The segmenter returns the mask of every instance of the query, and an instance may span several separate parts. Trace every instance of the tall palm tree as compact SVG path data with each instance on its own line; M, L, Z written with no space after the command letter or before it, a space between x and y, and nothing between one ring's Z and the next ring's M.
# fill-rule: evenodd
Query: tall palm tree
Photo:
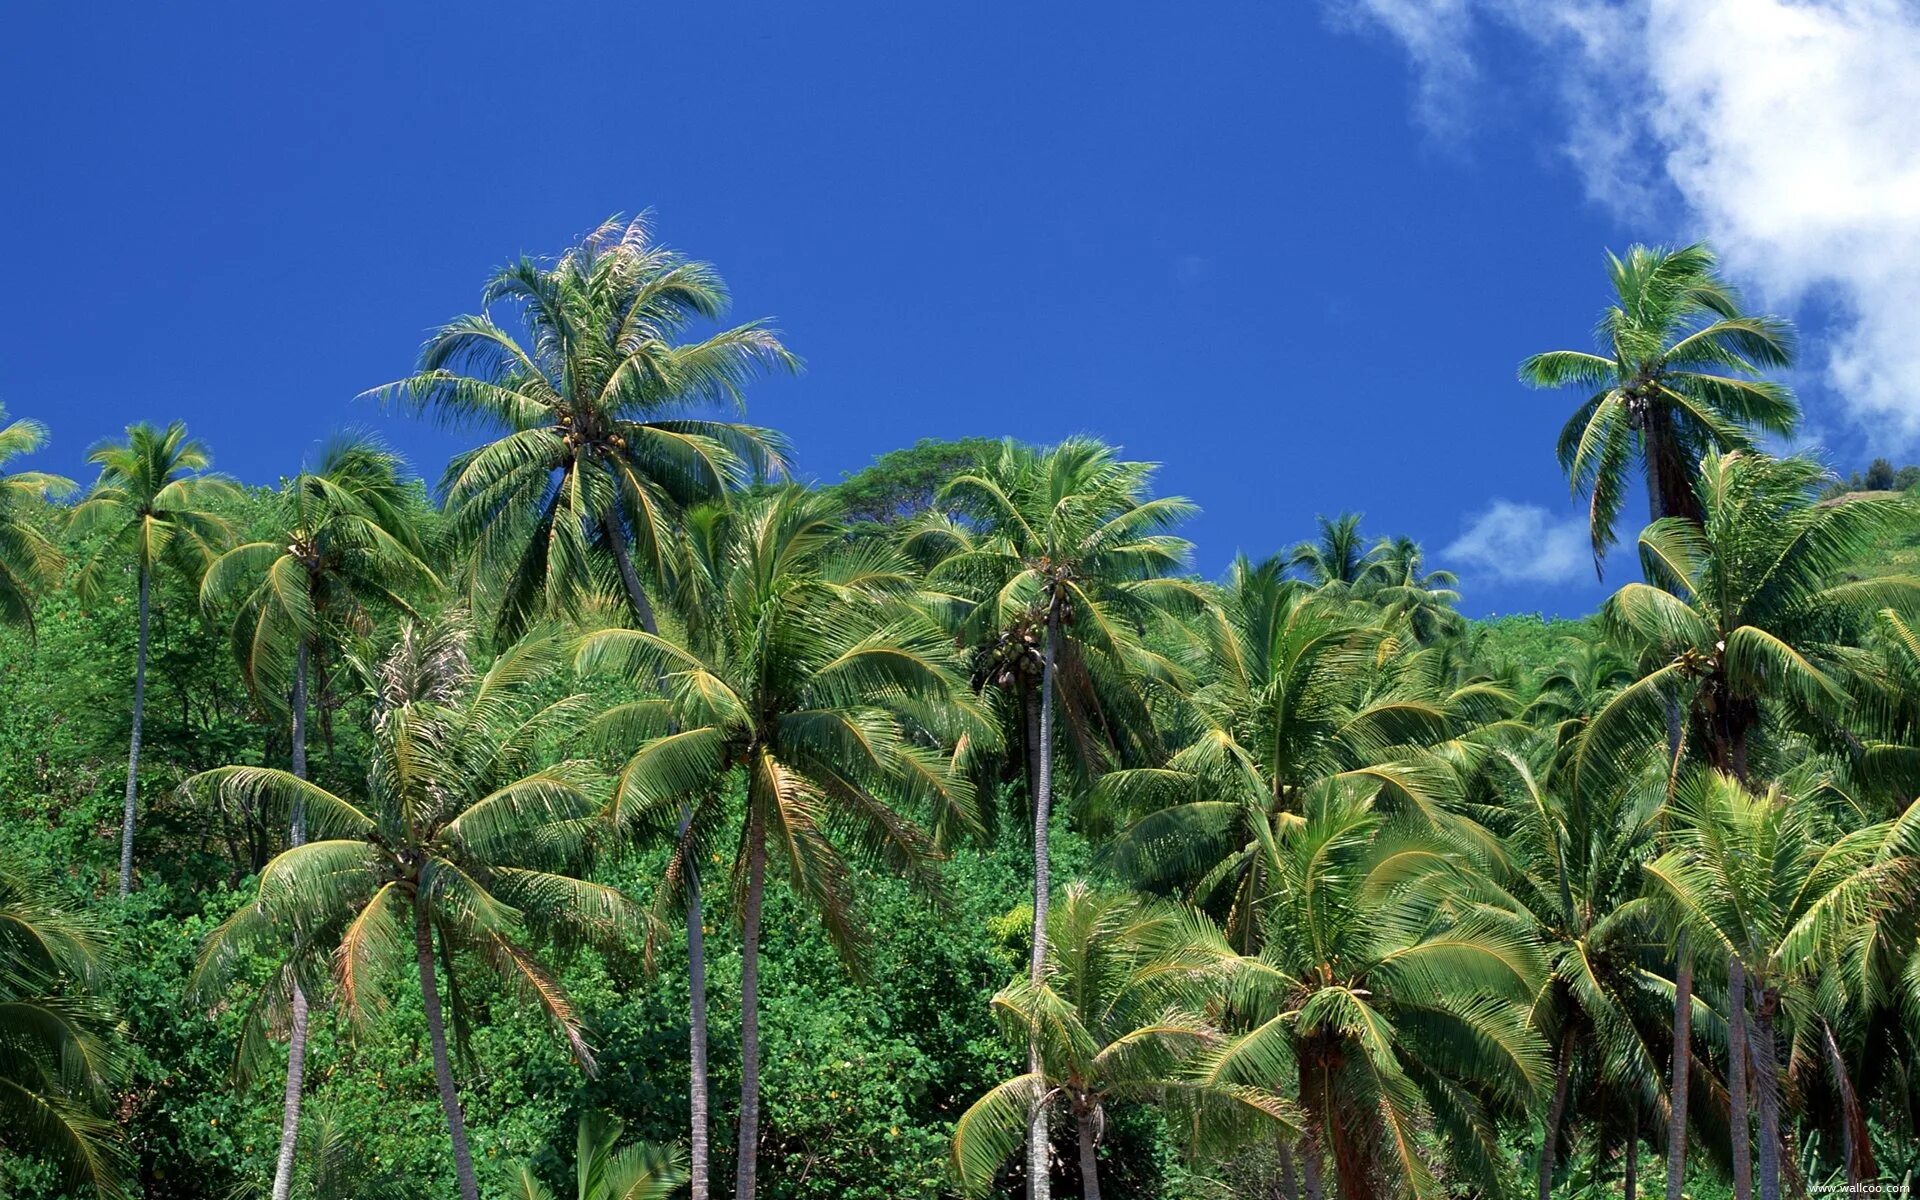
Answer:
M370 602L411 614L413 596L439 585L426 561L417 503L400 476L401 458L369 437L338 438L324 446L314 466L284 484L274 502L271 537L230 548L208 568L200 586L203 607L232 612L231 641L250 689L270 711L284 702L291 717L291 775L306 779L310 677L317 663L325 679L326 652L353 626L364 624ZM287 1200L293 1180L309 1015L308 999L295 970L286 977L289 1018L289 1055L281 1137L272 1200ZM307 839L303 793L295 792L289 812L289 844L299 848Z
M1456 609L1460 599L1458 577L1446 570L1427 570L1423 549L1409 537L1381 538L1368 553L1359 588L1368 600L1386 610L1390 617L1403 620L1422 644L1430 645L1465 631L1467 622Z
M1286 828L1300 823L1309 795L1328 785L1382 790L1382 803L1417 813L1430 824L1466 833L1460 776L1438 752L1451 741L1512 708L1512 697L1484 682L1452 689L1439 679L1439 659L1340 600L1285 576L1286 562L1276 557L1257 564L1236 560L1216 602L1201 615L1190 674L1200 682L1168 721L1174 752L1162 766L1112 771L1099 781L1095 800L1129 823L1105 851L1106 862L1124 875L1154 889L1175 889L1226 919L1229 938L1246 953L1259 944L1262 904L1273 895L1265 847Z
M1846 642L1864 634L1882 607L1920 608L1920 578L1900 575L1849 581L1843 572L1879 538L1912 519L1915 510L1903 497L1878 494L1821 505L1812 496L1826 473L1809 460L1733 452L1702 461L1699 477L1700 522L1671 517L1650 524L1639 538L1648 573L1673 590L1630 582L1604 604L1601 620L1612 636L1641 654L1639 678L1617 692L1592 720L1575 760L1575 786L1601 788L1636 768L1662 739L1666 698L1676 697L1687 721L1688 740L1715 769L1749 779L1755 738L1773 720L1825 731L1848 714Z
M1743 1058L1750 1052L1758 1119L1757 1157L1761 1200L1780 1200L1783 1184L1779 1042L1785 994L1812 987L1812 971L1823 948L1846 942L1890 896L1910 895L1920 837L1920 803L1898 819L1829 838L1821 836L1810 816L1808 798L1775 784L1761 794L1740 778L1716 771L1699 771L1681 783L1674 800L1681 819L1671 848L1645 868L1649 884L1680 916L1697 939L1722 951L1729 961L1730 1086L1736 1176L1743 1172L1749 1119ZM1811 1009L1810 997L1803 995L1796 1009Z
M44 448L49 436L43 423L25 417L7 424L4 406L0 409L0 447L0 624L21 626L31 636L34 630L33 607L36 595L57 583L65 561L58 547L43 533L33 519L33 506L72 490L75 484L63 477L36 471L8 472L4 468L12 459Z
M100 928L82 914L58 903L56 882L13 853L0 853L0 1148L7 1152L43 1155L60 1166L69 1185L104 1198L126 1197L126 1166L106 1104L111 1085L123 1078L123 1060L115 1041L112 1016L89 992L90 985L118 963Z
M188 438L185 424L175 420L164 431L144 422L127 427L125 441L101 443L89 452L88 461L100 467L100 478L70 519L73 534L82 537L99 532L102 539L76 582L80 596L90 602L104 592L108 574L130 560L136 577L138 634L120 857L120 893L124 898L131 890L138 776L144 708L152 581L160 568L171 567L197 586L210 563L232 538L231 525L214 509L239 495L229 480L206 474L212 459L204 444Z
M1048 450L1005 441L998 455L949 481L939 501L957 515L934 514L915 540L943 539L949 545L929 574L931 587L956 588L965 599L962 639L973 646L1007 644L1022 662L1037 657L1037 695L1027 707L1035 869L1030 980L1037 988L1044 969L1050 878L1049 837L1053 792L1055 714L1062 666L1083 677L1118 674L1147 659L1132 635L1160 605L1193 598L1192 585L1169 576L1185 562L1190 544L1168 532L1198 510L1183 498L1147 496L1153 465L1119 460L1116 450L1090 438L1071 438ZM1032 1200L1046 1200L1048 1148L1043 1114L1036 1109L1031 1132L1029 1186ZM1068 708L1077 742L1090 740L1083 714ZM1018 672L1010 665L997 671L1011 682ZM1038 1070L1038 1044L1030 1051L1030 1068Z
M411 950L425 1012L433 1061L462 1198L478 1200L478 1186L448 1048L438 970L451 971L461 949L545 1009L586 1071L595 1066L578 1011L530 946L532 937L553 930L612 944L640 927L632 903L617 891L577 875L600 801L598 773L583 760L546 761L546 748L579 732L590 711L585 696L547 697L549 679L564 666L564 649L554 638L524 640L477 675L465 657L462 638L409 626L381 671L373 754L364 795L348 799L277 768L227 767L195 776L187 785L286 809L303 808L318 839L283 851L261 873L256 898L214 932L203 952L200 971L218 977L248 953L265 947L296 958L329 946L343 1009L356 1018L380 1009L384 976Z
M686 862L706 855L724 819L724 785L736 773L746 776L746 815L734 869L742 901L742 1069L736 1196L748 1200L755 1191L760 1107L759 954L767 865L775 854L848 962L857 965L866 934L856 917L850 862L878 861L931 889L935 845L900 804L930 807L971 802L969 785L942 755L911 736L922 706L967 709L971 704L951 638L921 609L908 563L881 545L849 546L830 500L790 487L690 516L679 631L607 630L586 637L579 653L584 669L620 671L636 684L657 681L660 697L619 706L601 720L601 737L632 749L616 785L612 816L626 829L680 832L665 887L679 887Z
M1371 1200L1394 1178L1418 1196L1433 1193L1435 1180L1421 1149L1429 1128L1451 1149L1457 1166L1497 1191L1501 1169L1493 1121L1531 1108L1550 1078L1547 1049L1527 1018L1545 971L1527 920L1457 853L1424 832L1395 827L1369 801L1330 787L1313 796L1303 820L1289 824L1263 847L1271 874L1260 954L1244 959L1233 1003L1252 1027L1212 1054L1199 1078L1210 1085L1247 1084L1273 1088L1294 1079L1306 1122L1298 1153L1308 1200L1325 1200L1324 1157L1330 1155L1341 1200Z
M1655 1027L1657 984L1640 963L1659 946L1657 923L1641 893L1640 865L1652 847L1655 812L1665 793L1624 791L1576 805L1540 781L1526 757L1504 749L1493 760L1512 781L1506 791L1508 865L1499 878L1530 919L1547 955L1548 973L1532 1004L1532 1024L1555 1049L1551 1098L1545 1114L1538 1178L1539 1200L1550 1197L1559 1140L1576 1080L1590 1100L1636 1112L1644 1102L1657 1103L1657 1055L1648 1033ZM1629 1134L1629 1155L1638 1151L1638 1129Z
M455 535L468 549L469 583L489 595L496 638L511 638L541 616L574 616L596 592L595 554L611 554L627 598L643 630L657 632L647 587L669 585L674 530L685 508L784 467L785 445L772 431L698 415L715 404L740 408L744 384L766 369L798 369L798 361L762 322L751 322L685 342L690 327L722 318L730 298L712 265L686 259L654 241L645 218L624 222L614 218L552 263L523 258L495 273L482 292L482 314L459 317L436 332L422 349L415 374L374 392L453 424L496 432L499 439L455 457L442 481ZM485 313L498 303L515 307L522 329L518 336Z
M576 1146L576 1200L667 1200L689 1179L684 1156L678 1147L666 1150L646 1144L620 1145L622 1122L596 1110L588 1110L579 1119ZM511 1187L512 1200L555 1200L554 1194L533 1173L530 1167L522 1164Z
M1299 542L1288 554L1288 566L1302 572L1308 581L1319 587L1348 587L1360 582L1368 570L1368 550L1359 529L1362 513L1344 513L1335 518L1317 517L1318 532L1315 540Z
M1063 1101L1073 1117L1079 1148L1079 1168L1084 1200L1100 1200L1097 1147L1113 1104L1183 1099L1245 1115L1292 1132L1298 1114L1274 1092L1254 1086L1198 1083L1186 1068L1198 1051L1217 1045L1223 1036L1204 1014L1234 964L1234 956L1206 919L1168 904L1125 895L1102 896L1078 881L1068 886L1050 915L1049 958L1041 985L1017 978L992 999L996 1013L1022 1040L1037 1039L1042 1047L1040 1068L999 1083L973 1104L955 1125L951 1158L965 1194L983 1195L1024 1139L1032 1110Z
M1521 382L1540 388L1578 387L1590 393L1564 426L1558 440L1558 457L1576 493L1591 497L1590 532L1597 570L1616 539L1615 529L1636 460L1644 475L1652 521L1670 517L1700 519L1701 509L1691 481L1693 465L1707 455L1751 447L1754 430L1789 435L1798 423L1799 407L1787 387L1759 377L1761 370L1791 366L1795 349L1791 325L1777 317L1744 313L1737 292L1720 278L1716 258L1706 246L1697 244L1675 249L1634 245L1623 258L1608 253L1608 271L1615 298L1595 330L1600 353L1560 349L1530 356L1518 368Z

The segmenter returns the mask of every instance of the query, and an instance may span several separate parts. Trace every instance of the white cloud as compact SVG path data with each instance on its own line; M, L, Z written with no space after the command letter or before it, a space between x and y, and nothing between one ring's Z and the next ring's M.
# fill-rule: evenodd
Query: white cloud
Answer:
M1459 565L1503 583L1570 585L1592 577L1593 568L1587 524L1580 516L1560 518L1542 506L1497 500L1470 522L1459 538L1442 550L1442 562Z
M1920 7L1907 0L1329 0L1336 14L1385 28L1404 44L1419 78L1423 119L1443 130L1462 122L1432 119L1434 105L1460 112L1470 105L1475 23L1497 23L1535 43L1551 66L1567 128L1566 149L1596 199L1637 220L1665 211L1671 237L1704 236L1721 250L1735 278L1749 282L1767 305L1830 305L1839 326L1829 345L1809 348L1808 359L1872 440L1920 443L1920 119Z

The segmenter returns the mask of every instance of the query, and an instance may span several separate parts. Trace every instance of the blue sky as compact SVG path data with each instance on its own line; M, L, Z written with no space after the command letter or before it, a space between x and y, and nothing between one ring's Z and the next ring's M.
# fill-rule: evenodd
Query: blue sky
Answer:
M662 239L716 263L736 299L735 316L771 316L808 364L803 377L767 382L752 394L751 417L789 432L805 473L828 481L920 436L1009 435L1039 441L1090 431L1164 465L1161 486L1199 501L1199 567L1216 572L1236 550L1272 552L1310 531L1314 514L1357 508L1367 530L1420 537L1443 565L1457 565L1471 611L1582 612L1603 594L1577 550L1577 516L1551 455L1554 434L1572 398L1531 393L1513 382L1526 352L1584 340L1604 298L1601 252L1630 241L1679 239L1729 229L1724 211L1690 187L1674 144L1683 137L1648 116L1621 136L1648 140L1646 190L1608 189L1584 143L1609 145L1568 83L1566 30L1544 30L1502 3L1111 5L38 5L15 13L0 49L0 192L13 285L0 291L0 402L52 425L44 466L84 475L81 454L132 420L181 417L212 444L221 467L250 481L273 481L329 431L348 425L376 427L402 448L424 475L465 442L352 398L407 371L425 332L471 308L490 268L519 253L553 254L612 213L652 209ZM1797 381L1847 467L1871 424L1841 398L1839 380L1873 381L1871 345L1843 281L1761 278L1811 324L1811 349L1831 327L1865 346L1866 377L1829 366ZM1503 579L1475 546L1498 545L1511 563Z

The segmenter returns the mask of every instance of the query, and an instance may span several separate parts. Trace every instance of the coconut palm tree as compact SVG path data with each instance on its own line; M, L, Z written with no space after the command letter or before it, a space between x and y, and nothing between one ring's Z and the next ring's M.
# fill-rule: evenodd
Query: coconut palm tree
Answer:
M982 649L987 676L1000 687L1020 689L1033 813L1035 877L1030 981L1038 987L1045 961L1056 705L1064 699L1070 733L1084 758L1098 759L1093 731L1105 722L1094 703L1100 679L1121 680L1131 671L1162 670L1133 635L1162 605L1191 602L1196 590L1169 575L1184 563L1190 544L1168 532L1198 510L1182 498L1147 496L1153 465L1119 460L1116 450L1089 438L1071 438L1048 450L1005 441L997 455L949 481L938 498L944 512L930 514L909 540L910 549L937 560L927 576L931 588L957 593L962 642ZM1046 1200L1046 1130L1035 1112L1028 1183L1033 1200ZM1063 675L1080 686L1062 688Z
M1288 554L1288 566L1299 571L1316 587L1349 587L1360 582L1369 570L1368 551L1359 529L1362 513L1344 513L1335 518L1317 517L1318 532L1315 540L1299 542Z
M689 1179L684 1154L676 1147L666 1150L646 1144L620 1145L622 1122L596 1110L588 1110L579 1118L576 1151L576 1200L666 1200ZM530 1166L522 1164L515 1176L509 1193L514 1200L556 1200L553 1192L537 1179Z
M1883 606L1912 612L1920 603L1920 578L1899 575L1852 581L1841 576L1854 557L1869 552L1877 538L1911 520L1915 511L1903 497L1881 494L1817 505L1812 494L1827 475L1809 460L1731 452L1702 461L1699 478L1700 522L1673 517L1654 522L1640 536L1640 549L1648 572L1673 590L1630 582L1604 604L1601 620L1611 635L1641 655L1640 675L1594 715L1575 760L1575 787L1604 789L1624 772L1631 773L1663 739L1666 699L1674 696L1686 717L1688 740L1716 770L1746 779L1752 771L1753 739L1773 720L1824 731L1848 714L1845 643L1865 632Z
M453 425L495 431L499 439L455 457L442 481L455 537L467 550L468 583L487 595L496 639L510 639L541 616L576 616L599 589L593 559L609 554L641 628L656 632L649 588L669 585L674 530L685 508L784 467L785 444L771 431L699 415L716 404L739 408L745 383L766 370L797 370L798 361L762 322L750 322L685 342L690 327L722 318L729 304L726 287L711 265L686 259L655 241L644 217L627 223L615 217L552 263L523 258L495 273L482 292L482 314L459 317L436 332L423 347L414 375L373 392ZM522 329L518 336L484 313L499 303L515 307Z
M1371 801L1349 788L1328 787L1313 794L1301 820L1289 823L1263 845L1270 878L1260 953L1243 959L1232 1007L1248 1027L1201 1063L1195 1078L1207 1086L1295 1084L1305 1123L1298 1151L1307 1200L1325 1200L1324 1157L1330 1155L1341 1200L1372 1200L1391 1179L1418 1195L1434 1194L1436 1181L1422 1150L1429 1129L1451 1150L1456 1167L1496 1190L1501 1172L1494 1121L1530 1109L1551 1077L1547 1048L1529 1020L1529 1008L1546 972L1528 920L1460 854L1425 831L1387 820Z
M1542 783L1525 757L1503 748L1492 759L1508 780L1504 806L1511 822L1502 841L1509 865L1499 878L1530 919L1547 956L1547 974L1531 1005L1531 1023L1554 1048L1552 1095L1545 1113L1538 1179L1539 1200L1550 1197L1559 1143L1575 1082L1596 1107L1638 1112L1643 1104L1658 1104L1658 1057L1649 1035L1658 1025L1658 983L1640 964L1661 947L1659 925L1642 893L1639 867L1652 848L1662 790L1625 791L1577 805ZM1638 1129L1629 1133L1629 1156L1638 1149Z
M126 1165L107 1106L110 1087L123 1077L123 1065L111 1015L89 993L90 986L118 963L101 929L84 915L57 902L58 884L15 854L0 852L0 1150L43 1156L59 1165L69 1186L106 1198L126 1196Z
M42 449L48 441L47 429L41 422L23 418L7 424L5 407L0 407L0 624L21 626L31 636L34 630L33 607L36 595L57 583L65 561L60 551L38 526L33 517L34 506L72 490L75 484L63 477L36 471L8 472L4 465L17 457Z
M1897 819L1828 838L1817 829L1808 796L1775 784L1758 793L1747 780L1720 771L1691 772L1677 790L1674 803L1680 818L1669 849L1645 868L1650 888L1666 902L1697 940L1724 953L1728 961L1729 1071L1736 1178L1744 1174L1749 1122L1745 1056L1750 1052L1758 1130L1757 1156L1761 1200L1780 1200L1783 1184L1779 1035L1790 1008L1810 1012L1813 969L1823 948L1849 942L1890 898L1910 896L1920 844L1920 803ZM1783 999L1798 989L1798 1002L1783 1010Z
M1600 353L1560 349L1530 356L1518 368L1521 382L1540 388L1578 387L1590 393L1561 430L1557 453L1576 494L1590 497L1590 532L1597 571L1616 539L1615 530L1636 461L1644 474L1652 521L1673 517L1698 520L1702 511L1691 481L1693 465L1705 456L1751 447L1754 431L1790 435L1799 419L1798 405L1788 388L1758 376L1762 370L1790 366L1795 352L1792 327L1780 318L1743 312L1738 293L1720 278L1716 258L1705 245L1675 249L1634 245L1623 258L1608 253L1608 271L1615 297L1596 330Z
M1098 1145L1113 1104L1181 1099L1253 1117L1265 1124L1294 1132L1297 1115L1275 1092L1254 1086L1197 1084L1184 1068L1197 1052L1220 1043L1222 1035L1203 1013L1235 964L1234 956L1207 919L1174 906L1127 895L1102 895L1075 881L1049 913L1048 963L1040 985L1018 977L993 998L993 1007L1010 1032L1041 1045L1040 1068L1002 1082L978 1099L956 1123L951 1156L964 1195L983 1195L1026 1136L1031 1112L1062 1103L1071 1115L1077 1135L1082 1193L1086 1200L1099 1200Z
M197 587L209 564L232 538L232 527L214 508L237 499L238 491L226 478L206 474L212 459L204 444L188 438L185 423L174 421L164 431L144 422L127 427L125 441L101 443L89 452L88 461L100 467L100 478L71 517L71 532L79 538L98 533L102 539L76 581L81 599L90 603L104 593L108 575L130 561L136 578L138 634L127 775L121 836L120 893L124 898L131 890L138 775L145 696L152 582L159 569L170 566Z
M726 508L690 513L677 631L607 630L586 637L578 658L583 669L616 671L638 684L657 683L660 695L614 708L599 722L602 739L632 750L615 787L611 817L630 831L679 832L665 888L680 887L685 862L706 856L725 816L724 787L737 773L745 776L747 813L733 864L742 903L742 1076L736 1196L748 1200L755 1190L759 1117L759 951L768 859L776 855L849 964L858 964L865 933L856 917L851 864L877 861L932 889L935 846L904 808L971 804L970 787L949 760L914 737L925 707L972 708L952 639L921 609L909 564L882 544L848 545L831 500L788 486Z
M611 944L638 931L640 918L623 894L577 875L600 801L598 773L584 760L546 761L545 748L578 732L591 711L583 695L547 699L547 683L564 665L564 648L553 638L522 640L479 674L468 664L460 635L409 625L380 673L373 756L364 794L349 799L279 769L232 766L194 776L185 786L289 810L302 807L317 839L284 851L261 874L255 899L216 930L203 951L199 973L219 979L248 953L266 949L297 959L329 947L342 1008L358 1019L382 1007L384 978L411 951L425 1012L435 1073L463 1199L477 1200L478 1186L448 1048L439 977L463 950L543 1008L589 1073L596 1067L579 1012L531 947L533 937L552 930Z
M1231 568L1216 603L1201 614L1190 675L1200 682L1169 721L1168 738L1177 748L1162 766L1112 771L1099 781L1095 801L1129 823L1104 853L1109 866L1151 888L1177 890L1225 919L1232 943L1250 954L1260 939L1261 905L1273 894L1265 848L1283 829L1300 823L1309 794L1329 784L1382 790L1382 804L1403 808L1451 832L1473 834L1461 813L1464 797L1458 772L1437 752L1446 744L1512 708L1512 697L1496 686L1477 682L1454 689L1441 683L1438 655L1416 647L1347 603L1285 576L1286 563L1277 557L1255 564L1241 558Z
M1468 623L1455 609L1460 599L1458 578L1448 570L1427 570L1422 548L1409 537L1381 538L1369 552L1358 588L1367 599L1387 612L1390 618L1404 621L1422 645L1431 645L1464 632Z

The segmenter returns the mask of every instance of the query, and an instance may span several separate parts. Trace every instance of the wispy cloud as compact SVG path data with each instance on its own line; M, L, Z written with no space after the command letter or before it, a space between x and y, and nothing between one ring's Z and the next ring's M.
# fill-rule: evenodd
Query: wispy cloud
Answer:
M1328 0L1337 17L1387 30L1404 45L1417 75L1421 119L1437 130L1465 128L1458 115L1471 105L1476 26L1497 24L1518 34L1551 60L1566 131L1565 147L1594 198L1637 220L1663 213L1676 236L1704 235L1722 251L1736 277L1749 281L1770 306L1825 305L1837 318L1838 335L1809 362L1840 397L1854 423L1875 436L1920 445L1920 120L1920 7L1905 0L1372 0Z
M1541 506L1497 500L1471 521L1460 536L1442 550L1442 561L1467 568L1467 573L1500 582L1545 585L1573 585L1591 579L1593 570L1587 524L1580 516L1560 517Z

